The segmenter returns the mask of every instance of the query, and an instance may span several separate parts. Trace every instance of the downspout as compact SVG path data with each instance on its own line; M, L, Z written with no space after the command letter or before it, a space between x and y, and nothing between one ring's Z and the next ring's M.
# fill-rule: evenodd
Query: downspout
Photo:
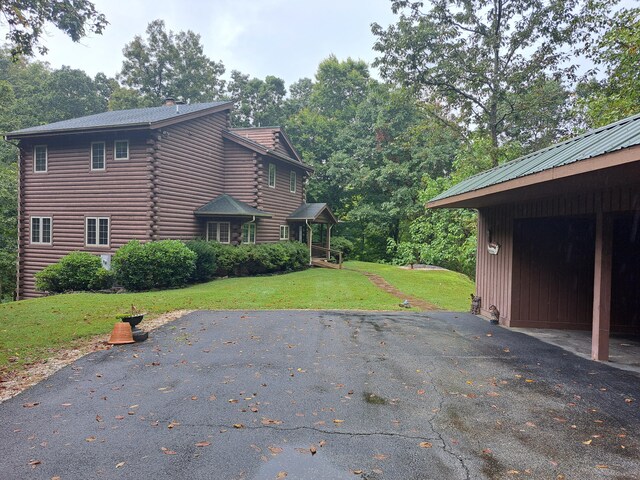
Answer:
M306 219L305 222L307 226L308 235L309 255L309 265L312 265L312 237L313 233L311 227L310 227L308 219Z

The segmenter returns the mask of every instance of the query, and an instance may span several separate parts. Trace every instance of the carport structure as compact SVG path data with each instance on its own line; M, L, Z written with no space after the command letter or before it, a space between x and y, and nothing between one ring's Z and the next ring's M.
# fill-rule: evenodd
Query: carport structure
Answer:
M469 178L434 198L427 205L431 208L473 208L478 210L478 241L476 274L477 294L482 297L481 314L488 315L490 306L495 305L500 312L500 323L506 326L520 327L592 330L592 359L608 361L610 333L640 335L640 114L538 151Z

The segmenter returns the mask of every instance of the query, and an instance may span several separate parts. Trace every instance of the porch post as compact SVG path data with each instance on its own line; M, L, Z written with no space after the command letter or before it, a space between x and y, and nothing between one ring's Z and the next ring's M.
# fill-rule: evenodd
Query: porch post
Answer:
M592 351L591 355L593 360L609 361L609 341L611 309L611 286L612 252L613 223L611 215L599 211L596 215L595 249L594 284L592 331Z
M312 265L312 241L313 231L310 225L307 222L307 238L309 250L309 265Z
M331 232L332 224L327 224L327 228L326 245L327 253L326 251L327 260L330 260L331 257L330 246Z

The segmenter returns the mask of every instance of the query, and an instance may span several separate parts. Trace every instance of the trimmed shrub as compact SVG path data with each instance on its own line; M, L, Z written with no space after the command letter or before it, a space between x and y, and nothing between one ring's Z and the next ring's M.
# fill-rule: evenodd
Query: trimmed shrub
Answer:
M118 249L113 258L113 266L117 281L128 290L135 291L182 286L188 283L196 267L197 254L188 248L183 242L176 240L166 240L142 243L137 240L132 240Z
M344 237L337 236L335 237L331 237L330 241L331 249L341 251L343 260L349 258L354 249L354 245L353 242Z
M205 282L214 278L218 266L217 255L218 250L214 246L214 242L211 242L203 240L193 240L185 243L186 246L197 255L195 263L195 268L190 279L191 282Z
M47 266L35 275L37 290L53 293L60 293L68 291L83 291L109 288L113 285L114 275L102 267L101 259L97 256L86 252L72 252L61 259L58 263Z
M299 270L308 266L308 249L303 243L292 241L267 244L233 246L210 242L217 254L217 265L216 276L242 276Z

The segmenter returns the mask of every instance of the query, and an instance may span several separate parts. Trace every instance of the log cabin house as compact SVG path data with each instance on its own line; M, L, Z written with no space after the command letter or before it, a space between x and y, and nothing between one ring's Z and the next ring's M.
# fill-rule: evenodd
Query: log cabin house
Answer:
M6 139L16 141L19 147L18 272L17 297L21 299L37 296L34 284L34 274L73 250L87 251L101 256L108 267L112 253L131 239L150 240L203 238L229 244L273 242L291 240L307 242L311 252L313 223L325 225L325 248L329 248L330 228L337 221L326 204L305 204L305 184L313 169L304 163L281 128L230 128L229 120L232 102L217 102L186 105L168 101L164 106L108 112L15 131L6 135Z
M465 180L428 202L429 208L473 208L478 210L478 237L476 279L477 294L482 298L481 313L488 316L490 306L495 305L500 313L500 323L506 326L519 327L592 330L592 359L608 360L610 333L640 335L640 114L573 138L499 166Z

